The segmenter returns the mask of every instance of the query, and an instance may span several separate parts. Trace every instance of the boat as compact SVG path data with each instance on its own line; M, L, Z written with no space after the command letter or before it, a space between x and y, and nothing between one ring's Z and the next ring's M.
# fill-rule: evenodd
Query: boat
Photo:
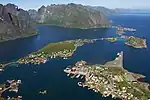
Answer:
M68 77L70 74L67 74Z
M5 71L2 69L0 69L0 72Z
M17 80L17 83L20 84L21 84L21 80Z
M83 86L82 82L78 82L78 86Z
M80 77L80 74L79 74L75 77L78 78Z
M83 79L85 77L83 76L80 78Z
M47 90L42 90L44 91L41 91L38 93L44 95L47 94Z

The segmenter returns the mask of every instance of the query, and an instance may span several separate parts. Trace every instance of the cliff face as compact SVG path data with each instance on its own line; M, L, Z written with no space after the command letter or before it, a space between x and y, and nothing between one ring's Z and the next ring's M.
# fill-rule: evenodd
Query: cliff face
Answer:
M14 39L21 37L28 36L36 33L36 31L34 27L34 25L32 21L28 12L23 10L23 9L18 8L17 6L13 4L9 4L5 5L0 4L0 41L2 41Z
M97 28L103 25L108 25L109 23L105 16L101 12L94 10L88 8L88 7L81 5L79 5L71 3L72 4L64 5L65 4L58 5L52 4L54 5L46 6L48 7L43 6L38 10L37 15L39 17L35 19L39 22L37 23L48 24L55 25L59 26L75 28Z

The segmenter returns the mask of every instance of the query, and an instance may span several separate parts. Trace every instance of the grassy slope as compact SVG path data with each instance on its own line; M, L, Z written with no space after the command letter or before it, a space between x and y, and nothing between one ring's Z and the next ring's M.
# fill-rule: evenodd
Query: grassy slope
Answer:
M56 52L63 51L65 49L70 50L74 50L75 48L74 43L66 42L60 42L56 43L51 43L46 46L38 51L43 52L51 54L52 52Z

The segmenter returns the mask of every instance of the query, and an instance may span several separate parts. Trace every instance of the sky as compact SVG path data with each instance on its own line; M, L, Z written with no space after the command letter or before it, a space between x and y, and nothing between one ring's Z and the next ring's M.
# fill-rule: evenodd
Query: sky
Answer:
M98 6L102 6L113 9L116 8L125 8L140 9L150 9L150 0L0 0L0 4L4 4L11 3L15 4L21 8L28 10L29 9L37 9L43 5L48 6L46 5L55 4L61 4L74 3L86 5Z

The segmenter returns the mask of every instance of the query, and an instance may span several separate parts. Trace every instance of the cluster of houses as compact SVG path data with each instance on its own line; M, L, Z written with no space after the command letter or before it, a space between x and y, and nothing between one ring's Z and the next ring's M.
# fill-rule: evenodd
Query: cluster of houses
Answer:
M70 50L64 49L64 50L56 52L53 52L50 54L43 52L39 52L30 54L26 57L22 58L17 61L19 64L30 64L28 63L33 64L37 65L36 64L46 63L49 58L51 59L54 58L59 57L63 57L64 59L68 59L66 58L72 56L73 52L74 51Z
M80 61L76 63L74 67L69 67L64 70L64 72L74 75L78 76L80 74L81 76L85 76L85 82L78 82L78 85L83 87L87 86L89 90L90 89L91 89L96 92L100 92L104 97L112 96L112 98L120 98L124 100L139 100L141 99L135 96L137 95L134 95L134 92L129 91L133 88L127 83L125 82L128 81L124 79L122 75L116 75L112 73L111 72L109 68L104 65L101 66L97 65L86 65L86 62L84 61ZM124 83L125 85L122 84Z
M73 50L69 49L71 50L65 49L64 50L56 52L52 52L52 55L51 53L50 58L63 57L61 58L68 59L66 58L72 56L73 52Z
M21 83L21 80L6 80L8 81L4 84L0 86L0 96L2 96L2 93L6 92L4 91L16 92L17 93L18 92L18 88ZM19 96L18 95L17 100L21 100L22 96ZM10 97L8 97L8 100L10 100Z
M113 99L114 98L119 98L127 100L140 100L140 98L139 98L135 96L134 97L134 93L131 93L131 85L130 87L127 83L125 86L121 86L118 84L122 84L125 80L124 80L121 75L114 75L110 73L109 72L108 68L104 68L99 66L94 66L96 67L95 69L91 68L85 78L85 82L81 84L83 85L81 86L88 86L88 89L92 89L96 92L100 92L104 97L107 97L111 95ZM92 69L94 70L91 70Z
M26 57L22 58L17 61L19 64L29 64L27 63L36 64L45 63L47 60L48 54L43 52L38 52L40 53L34 53L30 54Z

